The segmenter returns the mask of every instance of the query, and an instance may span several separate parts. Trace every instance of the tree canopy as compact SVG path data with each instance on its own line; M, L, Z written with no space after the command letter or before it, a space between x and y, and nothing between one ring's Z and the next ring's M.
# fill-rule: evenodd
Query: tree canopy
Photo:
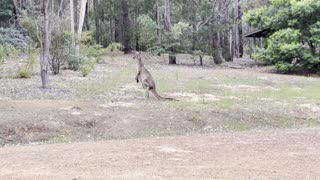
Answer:
M278 69L284 72L296 71L300 70L305 71L319 71L320 65L319 51L320 31L320 1L316 0L272 0L270 6L266 6L247 12L245 16L245 21L251 26L258 28L264 28L269 27L274 32L266 42L264 48L257 49L255 56L256 59L262 60L271 64L275 64Z

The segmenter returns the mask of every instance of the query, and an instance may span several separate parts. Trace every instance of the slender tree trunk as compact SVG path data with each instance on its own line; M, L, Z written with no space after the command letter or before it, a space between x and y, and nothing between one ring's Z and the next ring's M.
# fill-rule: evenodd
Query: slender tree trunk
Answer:
M95 14L95 19L96 35L96 42L97 44L101 44L100 40L101 30L101 19L99 14L97 13L99 4L99 0L94 0L93 2Z
M217 32L214 32L212 36L212 54L214 61L215 64L221 64L225 61L224 60L221 54L221 47L218 40L218 36Z
M140 14L138 10L139 9L136 9L133 15L132 20L132 24L135 28L135 32L137 32L133 34L135 34L135 49L136 51L140 51L140 35L139 30L140 32L139 24L137 22L138 15Z
M160 11L159 4L159 0L157 0L156 4L157 18L157 39L159 46L161 44L161 40L160 27Z
M73 12L74 16L74 22L75 28L74 26L76 32L78 29L78 0L73 0L73 10L74 14Z
M85 9L85 20L86 30L89 31L90 30L89 19L88 9L89 7L89 2L87 1Z
M79 56L80 50L80 42L82 31L83 26L84 22L85 14L85 9L87 0L82 0L81 5L80 14L79 23L77 36L76 47L76 55Z
M18 4L17 0L13 0L14 8L14 10L16 17L15 17L17 21L17 25L19 25L20 17L21 14L19 5Z
M127 0L122 0L121 2L123 19L124 37L123 39L124 51L125 54L131 53L132 50L131 45L131 34L130 29L131 31L131 25L129 15L129 8Z
M233 48L234 48L233 53L236 58L239 58L239 52L238 35L238 28L237 24L238 10L237 12L238 4L238 0L234 0L233 13L234 18L233 21Z
M119 16L115 16L114 21L115 26L114 31L114 38L115 42L120 43L122 42L121 29L121 23L120 18Z
M70 19L71 25L70 25L72 40L72 47L75 48L75 23L74 19L75 21L74 14L74 8L73 10L74 5L74 3L73 5L74 0L70 0Z
M242 19L241 5L240 2L242 0L238 0L238 40L239 38L238 42L239 48L238 47L239 51L239 57L242 58L243 56L243 34Z
M41 48L40 65L41 70L40 75L41 73L42 87L44 88L48 88L48 74L49 56L50 40L49 35L50 37L49 24L48 6L48 2L47 0L43 0L42 6L43 6L44 24L44 32L43 37L44 39L42 43L43 43Z
M170 0L164 0L164 12L165 28L166 32L170 33L172 32L172 28L170 12ZM169 53L169 64L176 64L176 54L175 56L176 50L173 48L172 48L168 50L172 52Z
M165 24L165 29L167 32L171 32L172 30L171 20L170 13L170 0L164 0L164 12L165 10L164 14Z

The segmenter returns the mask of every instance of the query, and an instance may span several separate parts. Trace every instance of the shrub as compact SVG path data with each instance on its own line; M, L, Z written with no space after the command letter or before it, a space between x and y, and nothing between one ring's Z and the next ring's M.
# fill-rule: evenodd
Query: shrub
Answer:
M92 70L93 69L91 65L89 64L84 64L86 65L82 65L80 69L80 72L82 77L86 77Z
M268 6L250 11L245 14L244 19L248 24L256 28L263 29L267 27L271 28L271 35L269 38L265 47L257 49L253 58L255 58L276 66L280 72L300 71L309 72L317 72L320 68L320 50L319 52L320 44L320 5L319 0L272 0L270 6Z
M32 73L30 69L23 67L19 67L17 71L17 74L18 78L30 78L32 75Z
M54 75L59 74L60 70L61 67L65 65L70 55L72 49L71 45L72 39L71 40L71 35L65 32L57 32L54 34L53 35L50 49L50 53L51 57L49 61L50 67L51 70Z
M20 50L14 47L14 46L10 44L5 46L4 45L5 52L7 56L7 57L11 58L15 58L18 57L18 56L20 52Z
M0 64L4 62L5 58L15 58L19 55L20 51L20 50L9 44L5 45L0 45Z
M22 34L19 30L11 28L0 28L0 44L3 45L10 46L10 45L18 49L23 50L27 47L29 42L30 42L30 38L29 37Z
M80 57L77 56L73 54L74 55L69 56L67 68L71 70L72 70L76 71L80 69L80 67L82 64L84 60L84 58Z
M33 73L34 65L36 62L35 58L36 48L34 46L30 45L26 48L27 58L27 64L22 67L19 67L17 71L17 76L20 78L29 78L31 77Z
M301 71L305 70L308 71L312 71L317 70L320 66L320 59L317 55L312 53L309 48L305 46L300 42L301 36L300 30L288 29L279 30L272 35L268 40L266 48L258 48L254 54L254 58L261 60L269 64L275 65L278 70L283 73L295 71Z
M6 56L5 52L4 47L3 45L0 45L0 63L1 65L4 61L5 56Z

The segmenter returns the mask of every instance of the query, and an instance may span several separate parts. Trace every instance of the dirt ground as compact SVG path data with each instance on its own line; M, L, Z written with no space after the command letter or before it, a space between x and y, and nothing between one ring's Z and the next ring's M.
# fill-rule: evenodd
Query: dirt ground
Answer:
M41 89L39 75L36 68L35 73L30 79L20 79L15 77L16 68L23 63L23 59L17 61L7 60L0 67L0 179L107 179L182 179L236 179L290 179L316 179L320 171L319 157L320 97L320 79L316 77L295 76L274 74L267 68L257 68L252 65L252 61L243 59L217 66L213 65L210 58L206 57L204 67L194 66L192 58L186 55L178 55L178 66L166 66L165 58L143 54L143 60L155 79L159 93L163 96L179 99L178 102L159 101L152 97L146 101L143 97L143 90L135 82L135 63L130 55L117 55L105 59L103 64L97 64L88 77L80 77L78 72L62 70L60 75L55 76L51 75L49 79L50 85L49 89Z
M311 179L320 179L320 129L293 129L289 130L263 131L234 133L217 133L204 135L177 137L134 139L128 140L115 140L99 142L43 145L29 146L7 147L0 149L0 179L71 179L187 179Z

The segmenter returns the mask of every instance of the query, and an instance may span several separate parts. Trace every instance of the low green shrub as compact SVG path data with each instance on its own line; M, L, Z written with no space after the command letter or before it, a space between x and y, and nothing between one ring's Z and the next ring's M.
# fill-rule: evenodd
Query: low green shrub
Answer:
M34 45L29 45L26 49L27 59L27 63L23 66L19 67L17 71L17 77L20 78L30 78L32 76L34 68L34 66L36 62L36 56L37 50Z
M19 67L17 71L17 74L18 78L30 78L32 76L32 72L29 68L23 67Z
M80 72L82 77L86 77L93 69L91 65L89 64L84 64L86 65L82 65L80 69Z

